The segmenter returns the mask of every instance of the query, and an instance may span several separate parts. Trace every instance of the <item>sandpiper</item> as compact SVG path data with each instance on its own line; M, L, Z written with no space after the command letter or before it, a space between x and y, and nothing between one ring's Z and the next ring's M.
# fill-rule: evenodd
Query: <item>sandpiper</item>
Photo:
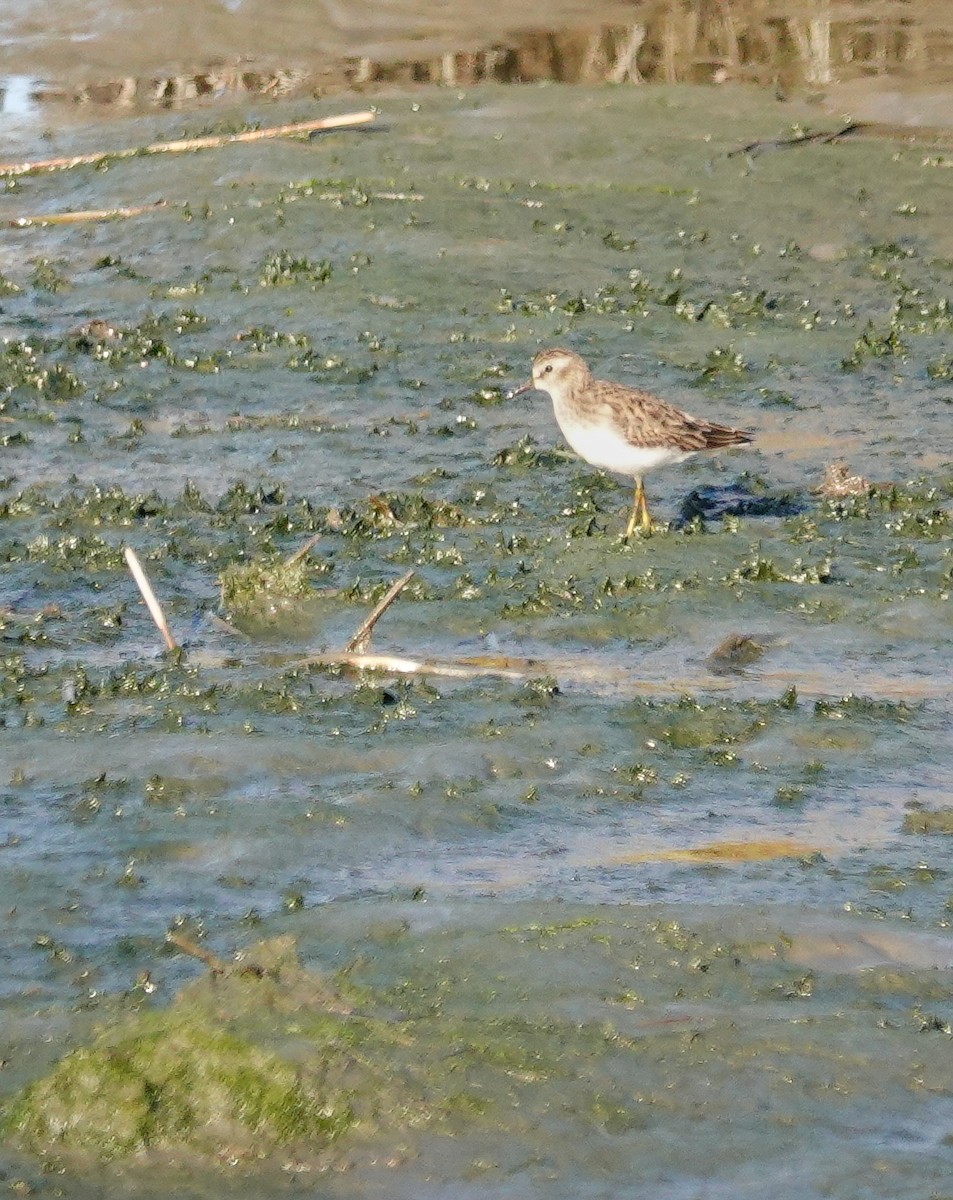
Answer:
M568 443L582 458L593 465L635 479L634 507L624 536L629 539L638 525L646 533L651 527L643 485L643 475L659 466L681 462L698 451L751 443L753 434L690 416L648 392L611 382L594 379L584 359L568 349L554 348L541 351L533 359L531 380L509 394L515 396L536 388L551 395L556 419Z

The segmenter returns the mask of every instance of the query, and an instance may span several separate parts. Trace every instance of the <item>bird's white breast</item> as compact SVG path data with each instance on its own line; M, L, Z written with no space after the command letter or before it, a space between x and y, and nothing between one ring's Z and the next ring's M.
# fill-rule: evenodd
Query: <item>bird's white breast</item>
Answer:
M676 447L643 447L633 446L617 431L608 425L575 423L556 407L555 413L565 438L574 451L592 465L626 476L638 477L658 467L683 461L694 452L681 450Z

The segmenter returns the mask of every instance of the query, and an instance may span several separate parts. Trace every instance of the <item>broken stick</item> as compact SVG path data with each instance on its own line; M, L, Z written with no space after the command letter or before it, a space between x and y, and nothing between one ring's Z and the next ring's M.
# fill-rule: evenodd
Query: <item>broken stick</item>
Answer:
M95 164L107 159L180 152L220 147L226 145L347 127L368 123L374 119L374 111L364 111L345 114L286 125L246 131L236 134L217 135L153 143L144 147L135 147L112 151L102 151L78 155L17 163L11 162L0 164L0 175L20 175L42 170L66 170L77 166Z
M224 974L231 969L229 964L201 946L196 942L180 932L169 930L166 935L166 941L185 953L200 960L215 974Z
M383 671L390 673L465 679L492 677L521 681L546 672L543 668L536 669L533 664L509 666L502 662L482 661L478 659L465 659L441 661L347 650L309 656L297 665L303 666L347 667L359 670Z
M130 547L125 547L124 554L127 564L142 595L148 609L157 627L162 635L168 650L173 651L177 649L177 645L170 631L161 606L156 596L136 554Z
M60 225L88 222L98 222L130 218L155 211L166 206L165 200L160 200L152 204L140 206L41 214L7 219L7 224L16 228L25 228L35 226Z
M396 581L366 619L359 627L345 646L345 653L364 652L368 649L373 629L379 619L409 582L415 573L412 568L400 580Z

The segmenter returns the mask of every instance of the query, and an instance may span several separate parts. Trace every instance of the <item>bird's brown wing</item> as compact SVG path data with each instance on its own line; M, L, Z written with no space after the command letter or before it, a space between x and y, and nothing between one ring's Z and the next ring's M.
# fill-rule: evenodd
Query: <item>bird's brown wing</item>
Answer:
M627 440L634 446L649 448L665 445L689 452L749 443L753 436L749 432L694 418L648 392L602 381L595 381L587 391L587 400L591 406L591 415L594 420L610 421L623 431Z

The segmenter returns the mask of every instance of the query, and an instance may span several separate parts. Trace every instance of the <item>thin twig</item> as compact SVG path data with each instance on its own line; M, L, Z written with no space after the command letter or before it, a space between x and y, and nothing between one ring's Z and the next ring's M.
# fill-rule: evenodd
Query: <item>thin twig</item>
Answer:
M321 539L322 534L316 534L310 538L297 550L290 555L285 561L285 566L289 567L294 565L307 556L314 547Z
M102 151L67 157L61 157L17 163L11 162L0 164L0 175L19 175L42 170L65 170L81 165L90 165L108 159L181 152L220 147L228 144L248 142L366 124L374 119L374 112L367 110L308 121L233 134L217 135L154 143L140 148L136 147L113 151Z
M151 616L163 637L168 650L173 651L177 649L177 645L170 631L161 606L142 567L136 554L130 547L125 547L124 554L129 568L141 592Z
M728 152L727 157L731 158L740 155L751 155L773 150L793 148L814 144L829 144L869 127L866 123L853 122L836 130L830 131L822 131L791 137L752 142Z
M356 631L345 647L345 653L366 651L370 644L370 637L373 629L379 619L409 582L415 573L412 568L400 579L396 581L366 619Z
M21 228L34 226L61 225L88 222L95 222L129 218L155 211L166 206L166 200L160 200L152 204L142 206L54 213L12 218L6 222L12 227Z
M200 960L215 974L225 974L231 969L230 965L182 933L175 931L168 931L165 940L183 952Z

